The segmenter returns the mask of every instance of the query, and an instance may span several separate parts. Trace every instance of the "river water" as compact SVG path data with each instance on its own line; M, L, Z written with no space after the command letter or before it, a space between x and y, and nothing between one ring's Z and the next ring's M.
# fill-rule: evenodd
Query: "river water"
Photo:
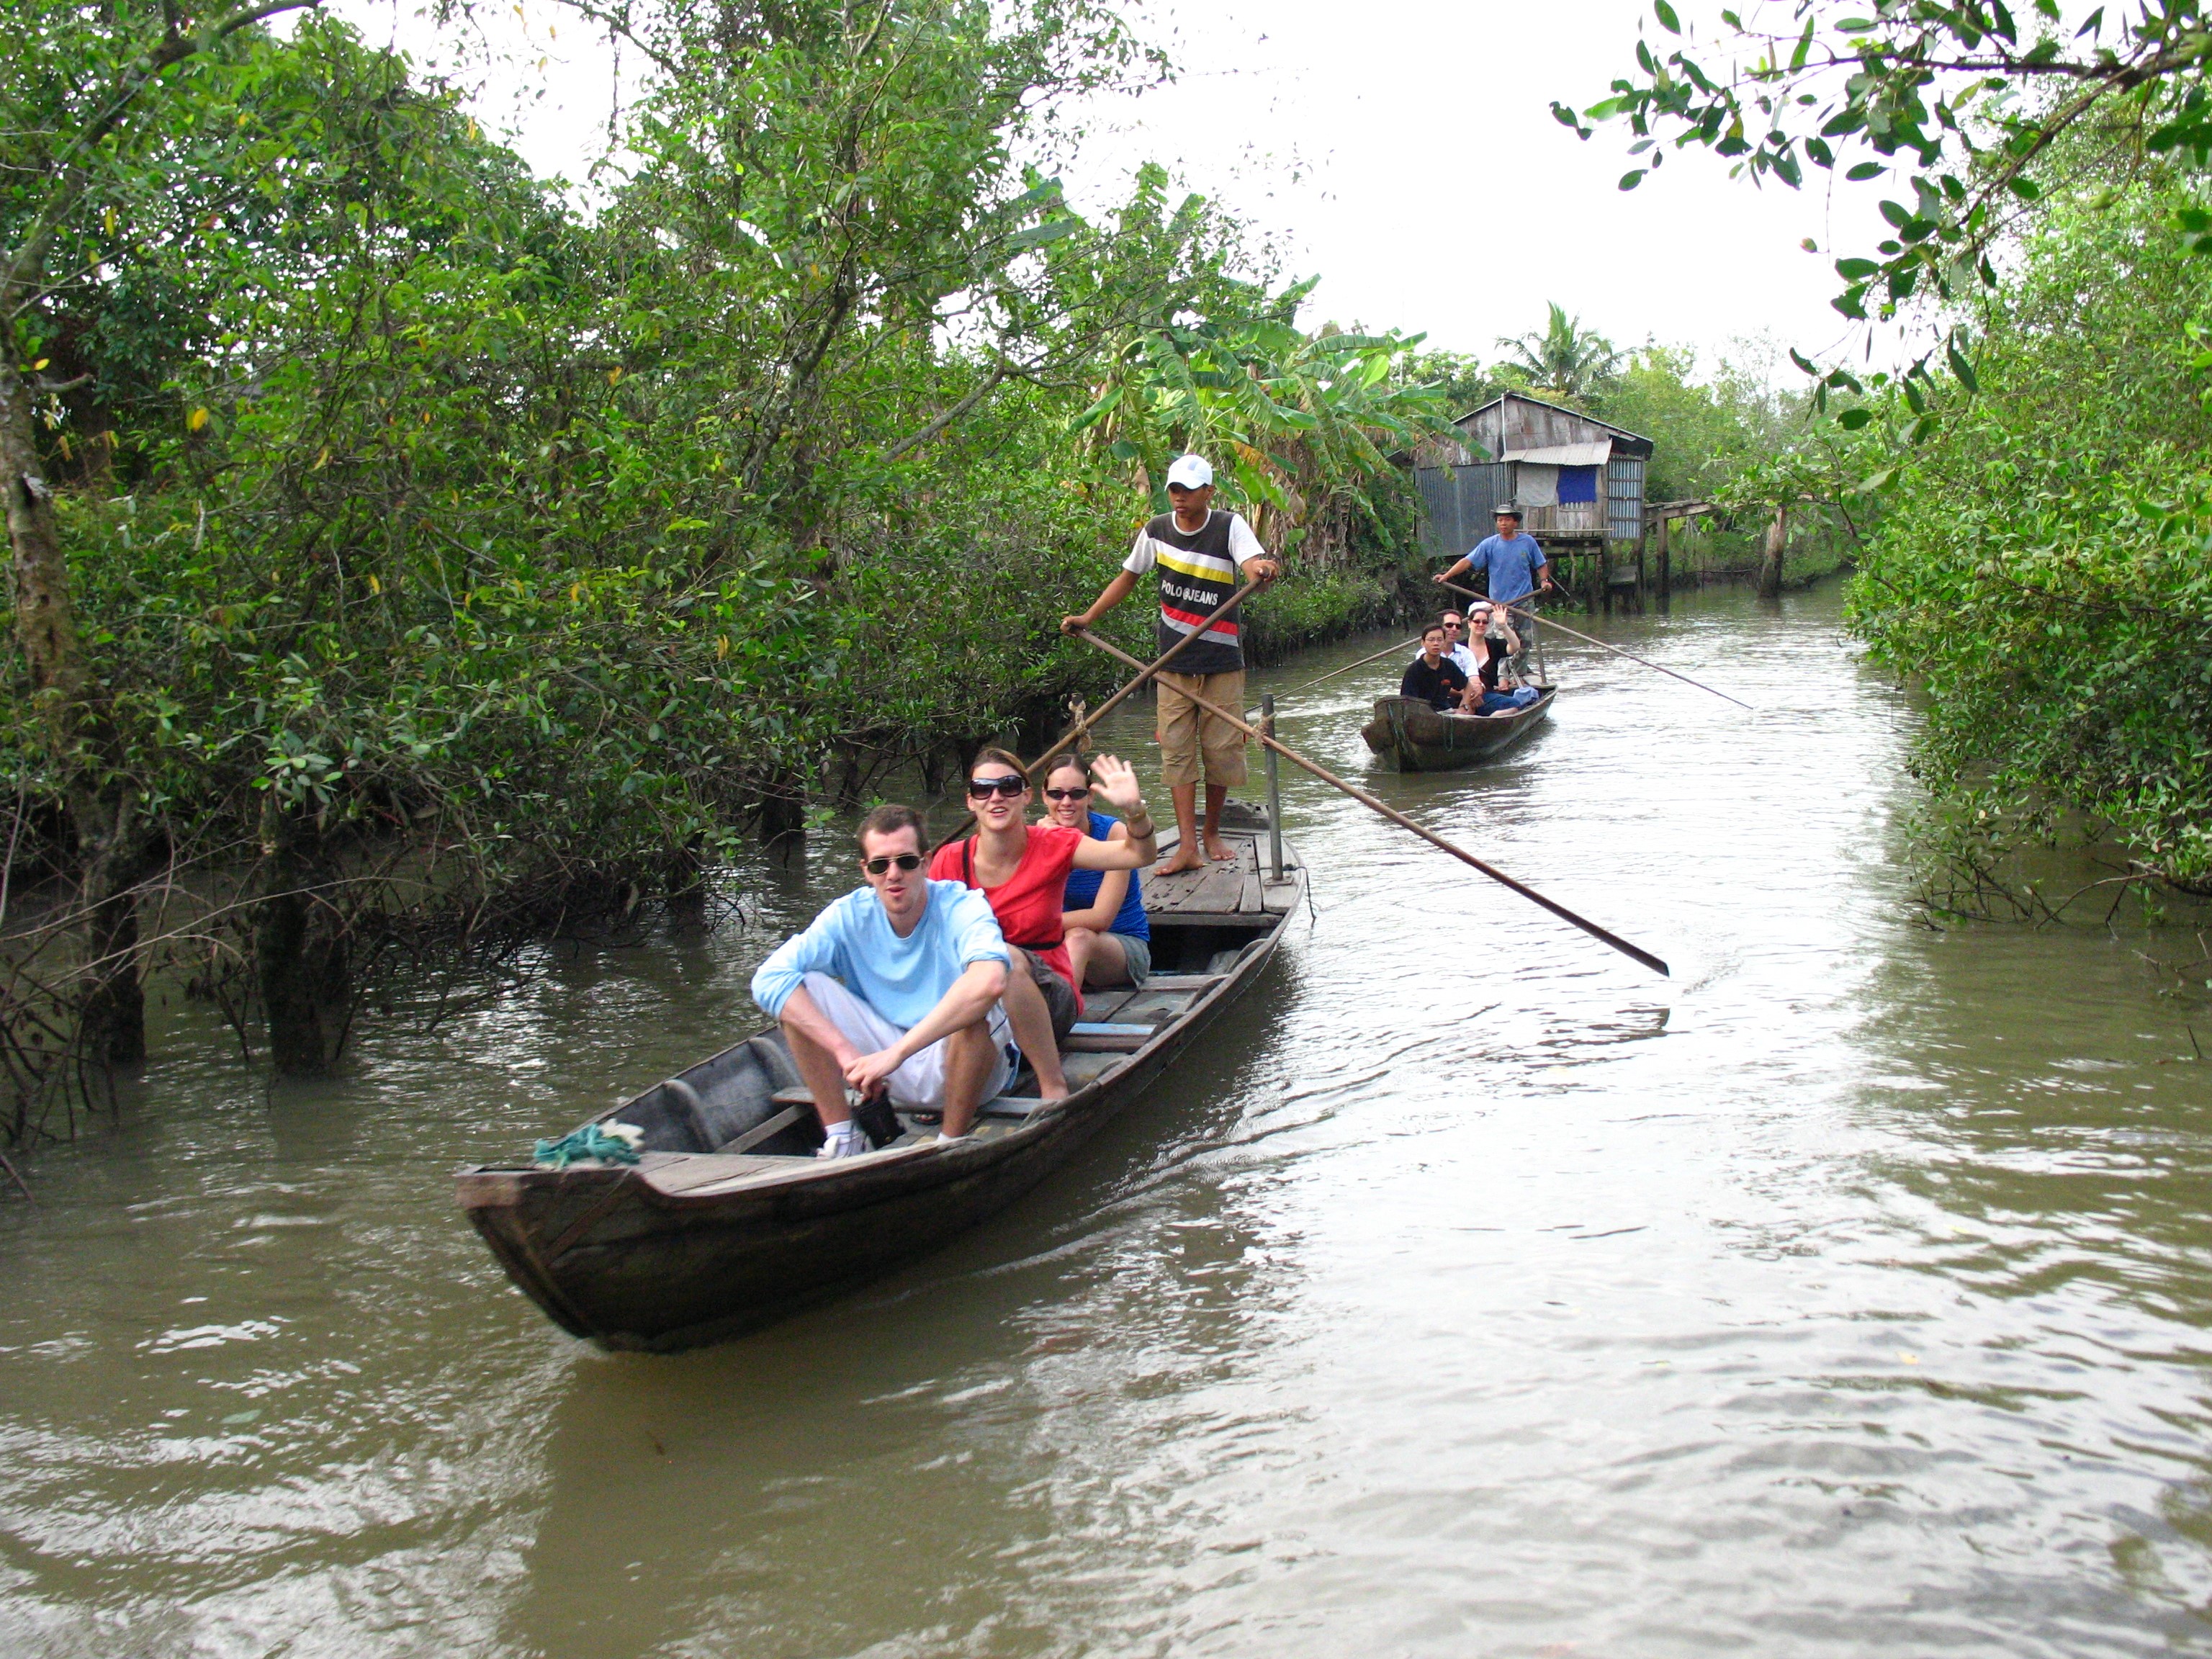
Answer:
M1295 773L1286 816L1316 876L1314 902L1263 982L1199 1053L1018 1208L880 1287L738 1343L672 1359L605 1356L562 1336L502 1281L451 1201L455 1164L508 1155L750 1028L751 964L846 877L842 837L819 836L805 867L743 872L747 925L556 957L530 988L431 1035L372 1030L340 1080L273 1091L194 1010L174 1008L118 1123L29 1160L40 1204L0 1201L0 1648L9 1655L520 1656L2126 1654L2212 1650L2211 1277L2212 1093L2176 1000L2136 937L1923 925L1901 871L1911 708L1850 657L1832 588L1765 607L1731 592L1595 626L1757 704L1750 714L1553 636L1563 697L1549 732L1491 771L1403 778L1369 771L1355 732L1390 663L1292 699L1284 734L1418 817L1673 961L1662 981ZM1383 640L1316 651L1263 677L1285 688Z

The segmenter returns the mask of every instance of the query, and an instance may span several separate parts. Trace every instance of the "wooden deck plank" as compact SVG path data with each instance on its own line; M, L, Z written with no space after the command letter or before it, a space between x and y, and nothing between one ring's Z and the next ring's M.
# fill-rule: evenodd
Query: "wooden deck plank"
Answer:
M1258 869L1243 872L1237 908L1242 914L1259 914L1264 911L1264 891L1262 879Z
M684 1156L680 1165L661 1167L646 1174L644 1179L657 1190L672 1195L745 1176L774 1174L788 1170L799 1160L768 1156L705 1154Z
M1236 863L1213 866L1193 874L1189 885L1180 892L1167 911L1170 915L1179 915L1189 911L1235 911L1244 874Z
M1084 1000L1084 1016L1087 1020L1102 1021L1110 1019L1120 1008L1138 994L1134 989L1122 989L1086 991Z

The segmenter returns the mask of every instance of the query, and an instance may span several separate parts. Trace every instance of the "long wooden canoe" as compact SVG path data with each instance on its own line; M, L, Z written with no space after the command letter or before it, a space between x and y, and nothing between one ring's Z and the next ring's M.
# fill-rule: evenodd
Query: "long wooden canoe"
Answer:
M1430 771L1457 769L1501 757L1547 720L1557 691L1549 686L1542 688L1537 700L1520 710L1486 716L1440 714L1421 699L1394 696L1376 699L1373 719L1360 732L1368 746L1390 769L1403 771Z
M949 1146L935 1141L933 1118L901 1113L899 1139L858 1158L816 1160L823 1132L778 1030L772 1025L592 1120L634 1125L643 1132L642 1157L635 1165L479 1165L458 1171L458 1200L511 1279L564 1329L614 1349L668 1351L711 1342L767 1323L913 1261L1025 1193L1178 1056L1264 970L1306 890L1306 873L1286 848L1281 879L1269 879L1263 835L1231 830L1238 860L1166 878L1144 877L1156 972L1141 990L1092 992L1063 1058L1073 1093L1045 1105L1026 1071L1009 1093L985 1103L974 1132Z

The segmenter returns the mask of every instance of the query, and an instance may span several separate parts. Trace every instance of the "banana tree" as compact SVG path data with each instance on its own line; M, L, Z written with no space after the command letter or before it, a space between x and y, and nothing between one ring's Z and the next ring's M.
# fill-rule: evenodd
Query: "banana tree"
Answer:
M1305 332L1286 319L1313 284L1308 282L1274 297L1254 290L1253 314L1190 322L1169 320L1137 331L1111 356L1090 404L1073 423L1099 452L1127 465L1164 511L1165 468L1176 453L1194 450L1211 459L1226 503L1241 508L1270 550L1291 552L1320 531L1323 547L1339 546L1356 516L1376 520L1377 485L1397 476L1389 456L1425 435L1452 433L1441 388L1407 384L1393 373L1420 345L1422 335Z

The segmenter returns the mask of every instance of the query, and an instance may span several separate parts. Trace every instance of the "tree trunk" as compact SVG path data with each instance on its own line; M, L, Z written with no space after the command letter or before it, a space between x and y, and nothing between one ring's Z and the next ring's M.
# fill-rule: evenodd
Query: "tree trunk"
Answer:
M70 579L37 441L32 391L8 352L0 351L0 486L5 489L15 632L76 840L80 894L88 918L87 956L94 965L84 1012L87 1052L102 1061L136 1063L146 1052L135 888L143 873L144 842L133 792L121 783L100 782L87 759L116 747L104 717L88 701L89 674L74 621Z
M287 823L271 808L273 850L265 866L264 896L256 905L254 929L255 957L271 1056L277 1073L289 1076L313 1076L325 1073L337 1056L350 991L349 956L343 932L319 890L327 888L331 873L311 830Z
M763 843L772 844L804 832L806 792L805 778L794 771L786 771L776 777L763 789L756 808L756 829Z
M1769 599L1778 599L1781 591L1784 559L1787 541L1787 506L1778 506L1766 532L1764 554L1758 577L1757 592L1759 598Z
M84 1052L96 1059L118 1065L137 1065L146 1060L145 1002L138 951L140 939L136 888L146 873L145 836L135 822L129 795L114 803L106 837L88 847L80 836L81 899L86 909L87 955L94 965L90 988L82 1008ZM72 812L81 822L96 810L89 798Z

